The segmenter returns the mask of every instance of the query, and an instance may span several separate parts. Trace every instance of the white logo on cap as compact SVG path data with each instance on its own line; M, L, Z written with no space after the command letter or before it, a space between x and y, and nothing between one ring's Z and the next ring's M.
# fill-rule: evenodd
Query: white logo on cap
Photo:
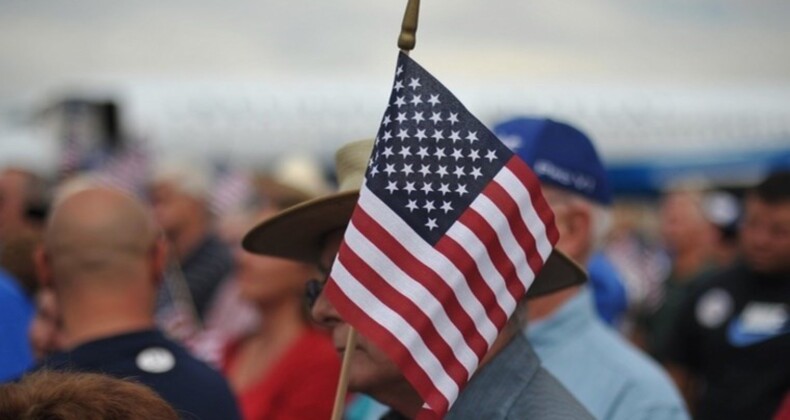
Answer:
M715 328L719 326L729 317L733 310L734 305L732 297L724 290L719 288L715 288L704 294L698 302L695 309L697 319L700 324L708 328Z
M144 350L139 353L136 358L136 364L138 368L146 372L153 373L164 373L171 370L175 365L175 356L168 350L161 347L152 347Z
M593 192L597 183L594 178L579 172L571 171L558 166L551 162L544 159L540 159L535 161L533 170L536 174L545 176L562 185L570 187L580 191Z
M497 135L502 143L510 149L514 150L521 147L522 143L522 139L521 136L513 134L499 134Z

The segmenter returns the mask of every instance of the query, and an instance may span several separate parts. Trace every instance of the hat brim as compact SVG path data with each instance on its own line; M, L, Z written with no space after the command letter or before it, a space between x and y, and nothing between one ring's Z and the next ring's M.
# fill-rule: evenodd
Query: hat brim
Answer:
M346 191L304 202L289 208L261 222L245 235L242 241L242 245L246 250L254 253L279 257L311 263L315 263L319 261L324 238L328 234L339 229L344 229L349 222L358 198L358 191Z
M319 261L324 240L327 235L339 229L344 229L350 220L358 198L358 191L347 191L305 202L287 209L270 218L263 221L246 234L242 242L243 247L250 252L312 263ZM588 279L585 271L561 252L555 249L551 254L526 294L527 298L533 298L549 294L568 287L582 284Z

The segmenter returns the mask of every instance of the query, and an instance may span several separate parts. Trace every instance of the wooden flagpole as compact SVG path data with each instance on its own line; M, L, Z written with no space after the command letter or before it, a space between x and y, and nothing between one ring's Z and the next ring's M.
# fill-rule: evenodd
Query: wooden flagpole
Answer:
M342 420L347 392L349 367L351 362L352 355L356 346L356 332L353 327L349 327L349 332L347 338L334 404L331 420ZM416 33L418 22L420 0L408 0L406 9L402 23L401 32L398 39L398 46L407 56L414 47L416 42Z
M333 411L331 419L334 420L341 420L345 406L345 401L347 392L348 378L348 372L352 355L356 346L356 332L353 327L349 327L349 330L342 362L341 370L335 398Z

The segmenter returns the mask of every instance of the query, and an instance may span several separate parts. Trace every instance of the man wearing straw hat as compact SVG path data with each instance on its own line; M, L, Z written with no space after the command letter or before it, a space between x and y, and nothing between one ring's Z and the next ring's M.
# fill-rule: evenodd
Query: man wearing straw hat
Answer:
M547 418L580 419L591 418L588 412L548 373L542 368L539 360L524 337L519 332L525 318L522 303L482 360L481 368L476 371L451 408L447 418ZM261 223L245 237L243 244L250 252L312 262L325 277L333 262L354 209L372 148L372 141L358 141L342 147L336 155L336 166L340 188L339 192L292 207ZM366 393L393 409L385 418L414 418L425 403L396 364L387 357L385 352L362 335L352 350L345 348L350 327L320 290L324 282L312 281L311 294L315 298L312 315L318 322L329 329L338 352L342 354L351 351L348 369L348 388L352 391ZM529 290L527 297L543 294L583 281L584 274L565 258L555 258L542 270Z

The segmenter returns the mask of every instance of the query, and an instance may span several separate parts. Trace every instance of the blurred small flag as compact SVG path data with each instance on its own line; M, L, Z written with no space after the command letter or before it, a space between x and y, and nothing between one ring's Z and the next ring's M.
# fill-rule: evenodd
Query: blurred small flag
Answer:
M250 176L242 170L233 167L226 163L218 166L217 171L216 178L210 199L210 207L213 214L221 216L231 212L242 208L253 194L252 182Z
M553 215L541 194L537 179L524 162L513 154L442 85L411 58L401 52L390 99L381 124L358 201L325 290L329 298L346 321L388 353L426 403L421 418L444 417L550 255L558 237Z

